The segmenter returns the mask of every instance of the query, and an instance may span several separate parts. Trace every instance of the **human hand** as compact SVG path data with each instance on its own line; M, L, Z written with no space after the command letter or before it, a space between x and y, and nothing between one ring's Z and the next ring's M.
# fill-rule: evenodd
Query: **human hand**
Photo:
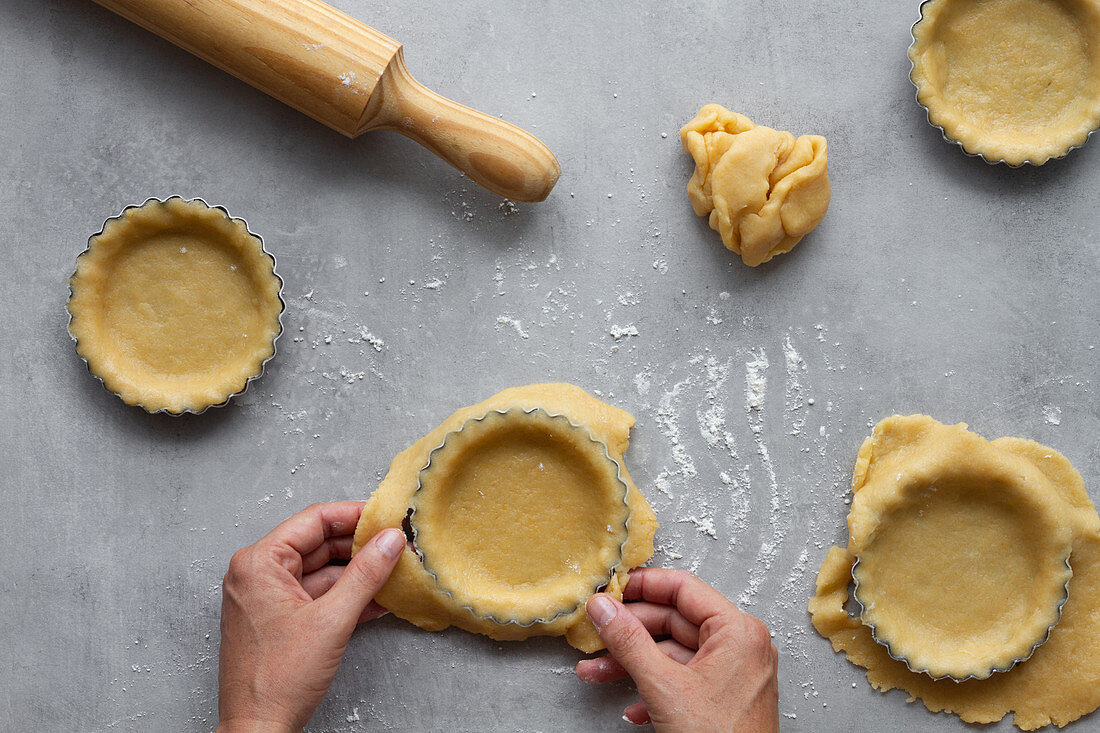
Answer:
M259 541L235 553L223 581L219 667L219 732L228 733L239 731L300 731L324 697L336 673L350 637L357 624L387 613L372 600L384 584L406 545L405 535L398 529L384 529L345 565L329 565L330 560L351 558L353 534L364 502L345 501L313 505L286 520Z
M602 657L579 662L575 672L586 683L602 683L631 676L643 700L625 708L623 718L638 725L652 722L657 731L778 731L778 655L765 625L736 606L716 590L689 572L656 568L634 569L623 594L626 605L603 593L591 596L585 608L610 653ZM651 636L671 638L656 642Z

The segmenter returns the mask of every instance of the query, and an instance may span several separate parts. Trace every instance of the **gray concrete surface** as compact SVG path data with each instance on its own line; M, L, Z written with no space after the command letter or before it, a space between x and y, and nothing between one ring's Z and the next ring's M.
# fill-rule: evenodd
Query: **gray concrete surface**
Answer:
M549 201L511 212L413 143L387 132L348 141L85 0L6 0L0 7L0 216L5 234L0 369L4 569L0 578L0 730L209 730L215 725L219 584L230 554L311 501L367 497L396 453L455 409L507 386L552 379L575 382L638 416L627 464L661 518L656 564L692 568L772 625L780 652L783 730L963 730L960 721L876 692L810 628L804 607L828 545L844 538L845 496L857 445L877 419L895 412L926 412L944 421L965 421L984 436L1029 436L1064 451L1100 500L1097 382L1100 141L1039 169L990 167L944 143L914 102L905 52L918 3L712 2L429 2L417 4L338 0L336 5L404 42L412 72L438 91L531 128L559 155L564 174ZM65 330L66 280L89 235L124 205L169 192L203 197L249 220L278 258L288 303L278 357L246 397L199 417L149 416L106 393L76 356ZM310 730L621 730L620 710L635 697L628 683L588 689L568 671L580 656L558 638L506 645L457 631L429 635L391 617L361 630ZM755 270L746 268L690 210L683 188L692 166L680 149L677 128L711 100L767 125L828 136L834 195L827 219L793 253ZM760 364L768 384L761 410L747 410L745 388L749 363ZM385 341L379 352L356 336L362 328ZM1070 730L1100 730L1096 715Z

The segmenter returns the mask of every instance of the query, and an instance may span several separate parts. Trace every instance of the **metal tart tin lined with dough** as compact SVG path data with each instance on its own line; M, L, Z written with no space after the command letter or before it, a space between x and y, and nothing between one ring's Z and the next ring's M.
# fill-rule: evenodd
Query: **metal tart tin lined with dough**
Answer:
M627 525L630 518L630 507L627 500L628 486L623 478L620 463L610 456L607 445L593 436L588 429L575 423L563 414L549 412L539 408L512 408L504 410L494 409L479 417L468 420L457 429L445 435L443 441L429 453L427 462L418 473L417 486L408 515L408 521L413 545L424 569L432 578L441 592L461 603L463 609L472 615L500 625L514 625L526 628L538 624L545 624L575 612L581 607L589 595L597 592L611 579L622 560L624 547L629 537ZM425 554L422 546L417 540L423 530L418 528L416 520L418 499L425 491L424 477L437 461L437 456L447 450L449 444L460 435L483 426L506 420L515 415L541 417L560 424L567 430L583 434L583 439L598 447L601 460L606 460L614 470L614 484L621 493L616 496L616 503L621 500L624 510L621 521L614 527L608 523L607 529L621 532L622 539L615 548L614 560L607 567L601 582L594 583L587 594L575 604L560 608L550 614L528 619L509 618L477 611L471 603L463 603L452 588L448 588L440 579L430 557ZM518 521L523 518L515 515L514 520Z
M1051 157L1038 164L1034 163L1030 160L1024 160L1019 163L1010 163L1002 157L994 158L980 152L968 152L962 140L950 136L943 126L933 122L931 110L920 99L921 89L914 77L916 70L916 62L912 54L918 43L917 36L917 29L926 19L926 7L944 0L923 0L919 7L919 13L918 17L911 27L911 42L908 52L908 57L910 61L910 71L908 77L915 90L914 96L918 106L925 111L927 124L940 132L942 139L946 142L956 146L968 157L977 157L987 164L993 166L1000 164L1013 168L1019 168L1025 165L1041 165L1052 160L1060 160L1073 151L1083 147L1100 127L1093 127L1081 142L1066 147L1060 154Z
M277 274L277 258L267 249L262 236L253 231L245 219L233 216L225 207L212 205L201 197L187 198L178 194L172 194L164 198L149 197L140 204L127 205L117 214L105 220L98 231L90 236L86 247L77 257L78 261L89 253L96 238L102 235L110 222L123 220L130 211L142 208L152 203L165 204L174 199L189 203L197 202L209 209L218 211L230 221L242 223L248 235L257 241L261 251L271 262L271 274L278 281L279 287L277 294L279 305L277 317L278 327L271 341L271 354L261 362L255 374L248 376L242 388L229 394L219 403L206 405L200 409L187 408L176 413L166 408L148 411L152 414L161 414L177 417L186 414L201 415L211 408L224 407L235 397L245 393L253 382L261 378L266 372L266 365L277 355L277 342L283 331L283 318L286 308L284 296L284 280ZM120 393L108 387L102 377L94 371L87 358L77 348L77 354L93 377L98 380L107 392L131 405ZM79 347L79 338L72 332L73 314L69 309L67 300L66 311L68 315L67 330L74 344ZM75 269L69 280L69 302L74 294L72 283L77 273ZM139 402L135 405L145 408Z
M911 672L928 675L933 680L951 679L957 682L964 682L973 679L988 679L975 674L959 677L948 674L936 676L929 670L913 665L908 658L895 653L888 639L881 638L875 625L866 618L866 608L859 595L860 585L858 570L861 561L857 556L851 570L853 589L853 598L860 608L860 620L869 630L874 641L883 646L892 659L904 663ZM1017 665L1030 659L1038 648L1048 641L1053 630L1061 619L1062 613L1069 596L1069 584L1071 579L1067 579L1064 588L1064 594L1057 606L1057 620L1047 628L1045 634L1035 642L1026 655L1014 658L1008 665L991 667L990 676L1011 670ZM1065 562L1067 568L1073 571L1068 557Z

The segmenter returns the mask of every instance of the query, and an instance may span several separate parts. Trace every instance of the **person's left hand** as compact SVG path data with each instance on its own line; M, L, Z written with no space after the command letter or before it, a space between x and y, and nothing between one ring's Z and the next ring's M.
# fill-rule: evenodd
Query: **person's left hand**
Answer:
M372 601L374 596L385 583L407 542L400 529L383 529L345 566L328 564L331 560L351 558L352 538L364 502L347 501L313 505L283 522L258 542L235 553L223 582L219 668L219 731L297 731L303 727L326 694L338 668L349 639L357 624L383 615L386 611Z

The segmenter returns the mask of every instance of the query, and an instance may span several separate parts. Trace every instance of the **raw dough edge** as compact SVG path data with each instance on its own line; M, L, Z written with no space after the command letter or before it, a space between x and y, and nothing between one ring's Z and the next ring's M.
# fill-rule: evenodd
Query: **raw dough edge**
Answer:
M456 429L469 419L480 416L493 409L540 407L549 412L563 414L604 442L611 457L620 463L622 476L628 487L628 500L631 510L622 562L606 588L607 593L620 599L630 569L647 561L653 554L653 539L657 526L655 514L630 477L622 460L635 418L625 411L602 402L574 385L563 383L547 383L506 389L480 403L460 409L438 426L395 457L386 476L366 503L355 532L353 552L357 552L374 534L386 527L401 527L417 484L417 475L427 461L428 453L441 443L446 433ZM452 625L499 640L518 640L540 635L564 635L571 645L589 654L605 647L582 608L548 623L522 627L514 624L502 625L474 616L441 591L411 549L406 548L389 580L375 600L396 616L427 630L440 630Z
M949 679L934 681L926 675L910 672L903 663L890 658L885 648L873 640L869 629L845 610L854 557L846 547L831 547L818 574L815 596L808 603L814 629L831 641L835 652L843 651L850 662L867 669L866 677L873 688L883 692L898 688L909 694L908 703L919 699L929 711L954 713L968 723L993 723L1014 712L1014 725L1028 731L1052 724L1062 727L1100 707L1100 518L1088 496L1081 476L1059 452L1027 439L1004 437L990 442L992 446L1036 466L1052 484L1071 515L1076 535L1071 561L1074 572L1062 618L1045 644L1038 648L1032 658L1011 671L985 679L957 683ZM877 451L901 450L904 446L876 444L873 436L865 440L858 454L853 480L853 493L859 495ZM899 415L886 420L904 420Z

